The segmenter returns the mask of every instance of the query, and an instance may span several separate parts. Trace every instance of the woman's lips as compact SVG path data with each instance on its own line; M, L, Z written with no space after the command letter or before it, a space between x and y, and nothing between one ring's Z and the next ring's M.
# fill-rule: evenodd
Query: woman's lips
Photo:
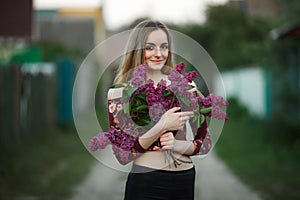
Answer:
M151 62L158 64L162 62L162 60L151 60Z

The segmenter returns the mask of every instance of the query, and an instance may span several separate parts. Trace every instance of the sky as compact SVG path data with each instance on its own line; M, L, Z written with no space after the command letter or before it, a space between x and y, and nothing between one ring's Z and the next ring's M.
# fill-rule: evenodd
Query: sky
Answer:
M193 22L200 23L204 22L205 18L205 6L208 4L214 4L223 3L229 0L62 0L58 1L48 0L34 0L34 9L48 9L71 8L92 8L102 6L103 8L103 13L104 21L106 25L107 29L112 30L117 29L124 25L128 25L136 19L140 17L149 17L153 19L161 20L165 22L178 23L182 23Z

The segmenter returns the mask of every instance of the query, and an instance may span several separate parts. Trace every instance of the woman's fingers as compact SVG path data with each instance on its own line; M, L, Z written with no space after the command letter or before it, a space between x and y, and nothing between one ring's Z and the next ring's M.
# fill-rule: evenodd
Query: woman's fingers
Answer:
M174 140L174 137L172 132L168 132L164 134L160 137L160 142L162 145L167 142Z
M162 134L160 138L162 142L163 141L164 141L174 138L173 133L171 132L168 132L164 133L163 136Z
M162 149L165 150L167 149L171 149L169 150L173 149L174 145L174 137L172 132L168 132L164 134L160 137L160 142L162 146L161 150Z
M173 113L181 109L180 107L174 107L170 109L166 112L168 112Z
M161 150L161 147L155 146L152 148L154 151L158 151Z
M193 115L195 113L191 111L187 111L183 112L175 113L181 117L189 116L189 117Z
M180 112L175 112L178 111L182 108L178 107L175 107L170 109L161 117L159 125L160 124L162 128L162 129L169 130L178 130L183 128L182 126L183 124L181 123L185 123L194 113L190 111Z
M184 116L186 117L181 117L180 120L182 121L186 121L190 119L190 117L188 116Z

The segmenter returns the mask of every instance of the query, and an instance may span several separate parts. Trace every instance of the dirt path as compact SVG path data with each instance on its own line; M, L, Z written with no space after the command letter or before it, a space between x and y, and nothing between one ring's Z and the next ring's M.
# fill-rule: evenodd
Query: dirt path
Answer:
M197 173L196 182L196 196L195 200L260 200L259 196L254 192L252 191L239 180L232 173L222 161L216 156L214 152L212 152L204 159L194 159ZM95 163L92 167L90 172L84 181L74 189L73 197L69 200L123 200L123 194L127 174L113 170L99 163Z
M203 200L258 200L262 199L253 191L239 180L221 160L216 156L214 152L211 152L205 159L199 160L193 160L197 168L197 176L196 187L197 191L196 195L196 199Z

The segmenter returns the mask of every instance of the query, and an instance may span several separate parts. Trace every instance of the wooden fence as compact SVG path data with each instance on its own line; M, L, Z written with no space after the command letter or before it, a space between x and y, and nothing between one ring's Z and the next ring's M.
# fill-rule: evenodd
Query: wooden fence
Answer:
M54 73L46 75L42 73L33 74L22 71L21 65L9 65L11 66L0 67L0 96L1 94L0 103L0 144L6 146L19 140L23 134L40 134L45 131L45 128L56 125L57 111L56 74Z

